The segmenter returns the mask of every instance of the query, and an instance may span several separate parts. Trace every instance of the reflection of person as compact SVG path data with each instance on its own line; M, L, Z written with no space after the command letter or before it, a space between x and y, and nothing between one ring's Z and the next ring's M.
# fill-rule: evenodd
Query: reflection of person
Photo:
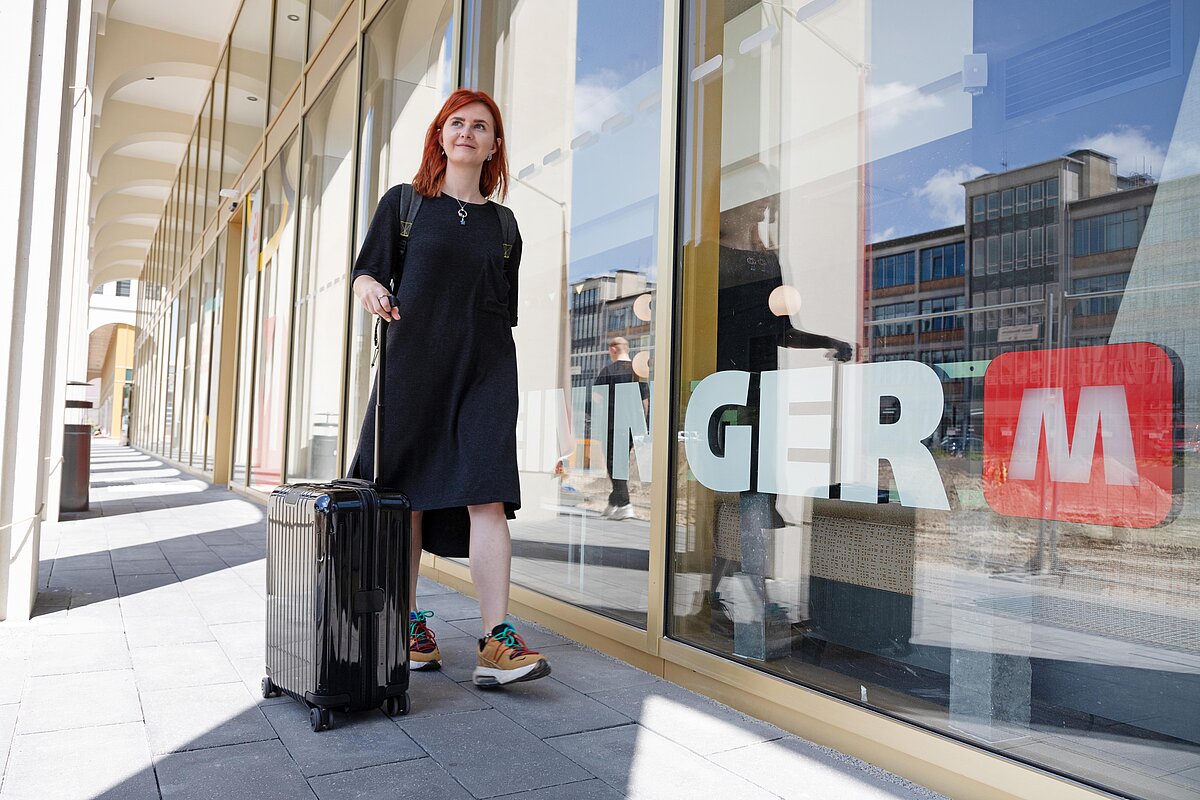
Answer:
M721 213L718 267L716 369L750 372L747 404L733 415L714 416L708 437L723 452L725 427L730 423L752 428L751 487L757 486L760 373L778 369L778 348L824 349L841 362L852 357L852 345L832 337L795 328L788 316L797 309L800 293L784 283L778 251L763 238L763 226L776 218L778 201L767 167L759 167L762 197ZM714 630L729 636L728 603L723 601L717 588L723 579L740 573L756 594L754 618L761 620L767 603L764 580L770 549L770 531L784 526L774 495L751 490L737 495L736 513L718 500L711 589L705 601L712 607ZM740 654L761 658L765 656L739 650Z
M512 544L507 521L520 505L515 429L518 405L516 359L511 327L516 325L517 270L522 252L519 234L505 262L499 211L487 198L507 192L507 162L500 111L487 93L459 90L451 94L427 130L422 160L412 188L424 198L411 230L403 265L394 262L399 235L399 186L388 191L380 201L353 271L353 288L359 303L369 312L389 320L387 357L388 401L381 449L380 484L405 491L413 507L412 571L409 577L411 668L437 667L441 654L425 621L432 612L416 610L416 583L422 545L444 555L469 556L472 581L478 593L483 627L473 679L477 685L495 686L542 677L551 671L545 659L527 648L507 620ZM351 474L364 477L373 476L374 399L372 395ZM469 528L469 547L460 551L456 535ZM388 284L393 284L397 305L390 304Z
M630 500L627 480L614 477L615 452L614 443L615 414L617 385L638 382L644 414L648 414L649 390L645 383L639 381L633 370L628 340L618 335L610 340L608 349L610 361L596 376L592 386L608 386L606 454L606 466L612 484L612 488L603 516L617 521L636 517ZM628 451L620 455L628 461Z

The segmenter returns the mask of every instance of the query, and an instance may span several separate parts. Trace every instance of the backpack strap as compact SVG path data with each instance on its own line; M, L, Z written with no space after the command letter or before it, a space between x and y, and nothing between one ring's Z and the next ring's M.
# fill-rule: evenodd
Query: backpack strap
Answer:
M502 236L503 256L506 267L517 235L517 227L515 217L511 209L497 203L495 205L499 218Z
M397 218L399 233L399 239L397 247L397 260L394 270L394 281L398 282L399 275L402 273L404 261L412 225L421 206L422 196L414 190L411 184L401 184L397 212ZM393 290L399 287L394 285Z

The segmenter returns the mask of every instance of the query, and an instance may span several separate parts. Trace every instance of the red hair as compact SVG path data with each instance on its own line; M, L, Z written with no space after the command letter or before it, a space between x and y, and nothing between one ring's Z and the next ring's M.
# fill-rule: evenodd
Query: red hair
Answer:
M478 102L484 105L493 117L496 151L490 160L484 162L480 175L479 189L485 199L498 192L499 200L506 198L508 186L508 166L502 119L499 108L493 99L485 92L459 88L450 95L428 128L425 138L421 164L412 182L414 189L423 196L432 197L440 194L445 181L446 163L440 140L441 129L450 116L465 106Z

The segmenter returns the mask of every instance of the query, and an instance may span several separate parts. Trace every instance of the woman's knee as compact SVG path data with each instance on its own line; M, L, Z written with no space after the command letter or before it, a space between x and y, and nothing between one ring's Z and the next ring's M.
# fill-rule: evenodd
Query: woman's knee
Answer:
M468 511L474 528L474 523L498 523L506 520L503 502L492 503L468 506Z

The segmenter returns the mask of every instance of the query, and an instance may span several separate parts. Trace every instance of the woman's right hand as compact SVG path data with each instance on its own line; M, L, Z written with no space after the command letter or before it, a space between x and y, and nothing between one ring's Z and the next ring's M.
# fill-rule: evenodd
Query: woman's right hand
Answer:
M393 302L389 290L369 275L360 275L352 284L353 291L360 305L369 313L389 321L400 320L400 314Z

